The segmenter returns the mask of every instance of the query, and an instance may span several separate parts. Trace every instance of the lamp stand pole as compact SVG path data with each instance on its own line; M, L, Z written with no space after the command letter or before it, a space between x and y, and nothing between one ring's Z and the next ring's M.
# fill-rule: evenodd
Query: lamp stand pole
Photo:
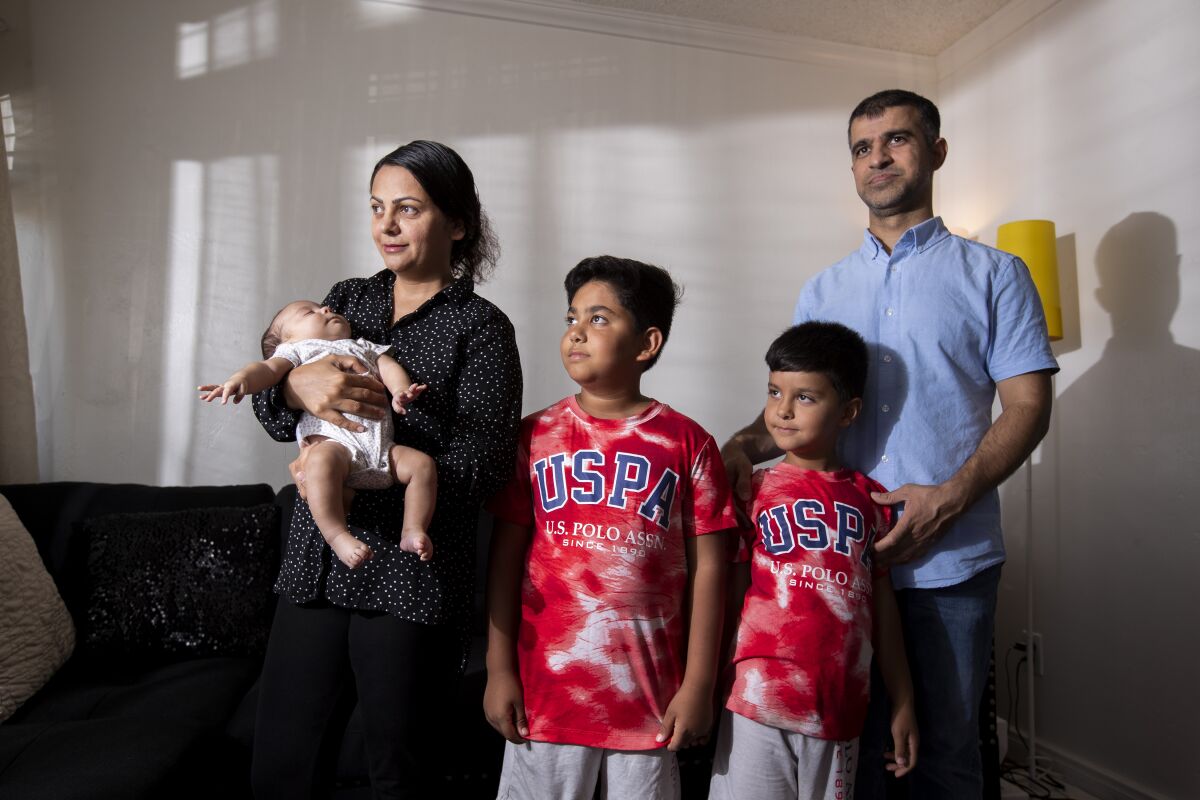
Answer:
M1036 780L1036 773L1035 694L1035 671L1037 662L1034 649L1034 551L1032 453L1026 461L1026 540L1025 544L1026 594L1026 640L1028 715L1028 772L1031 779Z

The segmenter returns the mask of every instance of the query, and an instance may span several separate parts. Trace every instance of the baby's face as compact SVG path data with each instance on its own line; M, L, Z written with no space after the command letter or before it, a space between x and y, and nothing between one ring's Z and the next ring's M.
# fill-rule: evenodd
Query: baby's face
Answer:
M351 338L351 326L344 317L331 311L327 306L320 306L310 301L298 301L288 305L281 314L280 321L281 340L289 342L313 339L332 341Z

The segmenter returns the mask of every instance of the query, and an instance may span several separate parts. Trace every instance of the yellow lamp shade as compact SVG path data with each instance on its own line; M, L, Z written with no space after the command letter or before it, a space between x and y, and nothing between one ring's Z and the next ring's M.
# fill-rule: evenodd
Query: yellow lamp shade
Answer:
M1062 340L1062 318L1059 289L1055 226L1053 222L1044 220L1023 220L1001 224L997 231L997 248L1019 257L1029 269L1041 300L1050 340Z

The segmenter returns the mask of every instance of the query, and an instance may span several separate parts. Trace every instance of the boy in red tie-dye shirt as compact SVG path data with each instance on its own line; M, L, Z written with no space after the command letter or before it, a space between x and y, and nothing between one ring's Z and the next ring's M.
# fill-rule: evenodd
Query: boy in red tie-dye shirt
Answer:
M665 270L634 261L605 256L583 260L565 278L569 307L560 349L564 366L581 391L523 420L515 478L489 504L497 519L489 568L488 682L484 704L489 721L507 740L499 797L590 799L599 780L606 798L678 798L679 780L674 750L704 741L711 727L722 612L726 537L717 535L736 526L730 491L715 441L697 423L639 391L642 373L655 363L669 332L679 291Z
M769 348L766 359L770 371L763 419L776 444L787 454L782 462L753 474L749 519L754 529L745 532L731 600L740 611L732 662L733 680L721 726L711 786L711 799L790 800L816 798L847 800L853 796L856 743L866 715L873 648L892 701L893 750L888 768L900 776L915 767L918 743L912 689L895 598L887 571L872 566L871 549L875 538L888 532L892 509L874 503L870 494L887 490L860 473L841 467L837 455L838 436L860 412L867 371L867 349L857 333L835 322L808 322L785 331Z

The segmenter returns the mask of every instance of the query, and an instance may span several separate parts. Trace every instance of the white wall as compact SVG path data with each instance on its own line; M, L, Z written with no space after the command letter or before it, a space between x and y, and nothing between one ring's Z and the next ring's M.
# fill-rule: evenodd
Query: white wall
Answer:
M1063 0L1011 34L998 17L939 57L939 101L951 156L940 182L940 211L993 244L997 224L1018 218L1054 219L1061 244L1066 337L1056 347L1060 361L1054 422L1033 466L1036 583L1035 625L1045 639L1045 676L1037 679L1038 735L1080 779L1110 776L1151 796L1200 797L1200 695L1194 673L1200 661L1200 589L1194 573L1200 561L1200 527L1193 494L1200 470L1200 216L1196 202L1200 163L1200 66L1194 34L1200 29L1200 5L1188 0L1142 2ZM1002 582L997 644L998 658L1025 626L1024 481L1016 479L1005 491L1006 530L1011 557Z
M261 330L277 307L300 296L319 298L335 280L379 269L368 230L367 183L373 160L406 140L431 137L454 145L472 166L505 252L496 278L481 290L515 320L526 374L525 409L532 412L570 391L556 353L563 309L561 278L581 257L608 251L668 266L688 290L664 359L649 376L649 389L724 436L751 417L761 397L761 354L772 335L787 325L794 296L805 279L855 243L863 218L851 185L842 131L847 111L861 95L902 81L933 91L933 61L777 38L757 40L708 25L698 48L622 34L675 35L634 17L542 7L552 26L382 2L195 2L38 0L33 9L32 121L13 176L32 347L42 478L182 483L284 481L291 449L265 438L249 410L201 406L193 386L222 378L254 355ZM754 49L760 43L770 58L720 50ZM479 5L495 15L510 8L493 0Z

